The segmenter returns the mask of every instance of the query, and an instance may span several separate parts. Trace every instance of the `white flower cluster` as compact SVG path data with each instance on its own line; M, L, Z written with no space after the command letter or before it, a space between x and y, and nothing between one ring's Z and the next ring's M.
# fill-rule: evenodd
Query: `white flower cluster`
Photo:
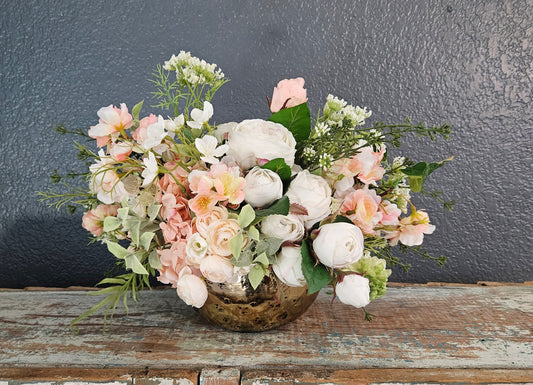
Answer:
M356 106L349 105L344 100L329 94L327 97L326 103L323 110L326 123L331 126L339 126L343 124L344 120L347 120L352 128L354 128L359 125L363 125L366 119L371 116L372 112L365 107L363 108Z
M316 137L320 137L326 134L330 131L330 127L326 124L322 122L316 125L315 128L314 132Z
M178 55L173 55L169 60L165 62L163 68L169 71L176 71L177 80L181 83L194 86L204 84L214 85L215 82L224 78L224 74L220 69L216 70L217 64L210 64L205 61L191 55L190 52L181 51Z

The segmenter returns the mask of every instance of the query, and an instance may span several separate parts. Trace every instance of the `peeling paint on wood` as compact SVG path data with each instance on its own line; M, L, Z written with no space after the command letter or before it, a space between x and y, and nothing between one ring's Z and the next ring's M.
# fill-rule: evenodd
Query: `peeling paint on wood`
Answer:
M308 312L298 320L279 329L260 333L238 333L225 331L209 324L193 309L183 304L172 289L142 292L140 304L130 304L130 315L119 308L107 333L102 335L102 316L91 316L80 325L80 335L73 335L68 327L70 321L99 300L83 291L0 291L0 374L7 368L126 368L132 370L215 368L266 369L275 367L279 369L318 368L339 369L396 368L454 368L458 366L465 369L533 369L533 349L531 329L533 310L533 286L408 286L390 288L386 296L370 304L368 311L379 316L371 323L367 323L358 309L335 302L323 291Z
M240 385L240 371L237 369L205 369L201 371L199 385Z

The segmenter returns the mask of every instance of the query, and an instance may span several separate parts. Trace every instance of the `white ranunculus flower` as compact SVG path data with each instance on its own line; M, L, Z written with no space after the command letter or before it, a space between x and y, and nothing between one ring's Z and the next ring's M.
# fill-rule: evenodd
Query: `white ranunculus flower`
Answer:
M303 238L305 231L303 223L296 215L290 214L286 216L282 215L272 215L268 216L261 221L261 232L268 237L278 238L287 241L295 242L299 241Z
M325 218L331 213L330 209L332 192L326 180L319 176L311 174L307 169L298 173L294 180L290 183L289 188L286 194L289 197L290 203L295 203L301 205L307 210L308 214L298 216L303 220L304 224L307 229L311 228L314 224Z
M277 256L276 263L272 265L273 271L280 280L288 286L297 287L306 286L306 281L303 274L301 264L302 264L301 247L289 247L283 247Z
M195 275L191 274L180 274L177 284L177 292L179 297L188 305L198 308L202 307L207 299L208 295L207 288L205 283L202 279Z
M243 121L229 131L228 140L229 149L227 155L233 158L240 167L244 170L251 168L257 164L258 159L265 160L270 160L278 158L283 158L288 165L292 166L294 162L296 142L291 132L281 124L259 119L254 119Z
M356 226L352 224L343 222L322 225L319 229L319 233L313 242L313 248L317 256L321 263L329 267L338 268L342 268L356 262L362 257L364 250L364 238L360 229Z
M342 282L337 283L335 290L335 294L341 302L358 308L364 307L370 303L370 297L369 299L370 292L369 281L368 279L357 274L344 275Z
M206 255L208 248L208 244L206 240L198 233L194 233L187 241L186 250L186 262L190 265L198 267Z
M263 169L259 167L255 167L245 176L246 185L244 189L244 200L252 206L255 207L264 207L281 198L283 194L283 184L278 174L273 171L267 169Z
M200 270L202 273L202 275L212 282L220 283L224 283L233 276L234 272L234 267L232 263L226 258L216 255L212 254L206 256L201 262L200 266Z

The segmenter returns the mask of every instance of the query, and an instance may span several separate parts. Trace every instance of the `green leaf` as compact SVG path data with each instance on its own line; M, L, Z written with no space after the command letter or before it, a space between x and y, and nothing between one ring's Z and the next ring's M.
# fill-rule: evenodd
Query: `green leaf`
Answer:
M427 163L425 162L420 162L414 165L415 166L408 167L402 170L403 173L408 176L409 182L410 187L413 192L418 192L422 190L423 184L428 176L434 171L442 166L447 162L452 160L453 156L447 159L440 162Z
M264 252L268 256L276 254L279 249L281 245L284 241L281 239L272 237L270 238L266 238L258 242L256 248L256 254L260 254Z
M122 219L124 219L128 216L129 212L129 208L127 207L123 207L117 210L117 216Z
M155 235L155 233L151 232L144 232L140 237L140 246L144 248L144 249L148 251L150 248L151 242Z
M261 168L270 170L276 172L280 177L280 178L284 183L289 181L292 175L291 168L288 166L283 158L276 158L264 164Z
M159 213L159 211L162 205L156 204L155 204L148 207L147 212L148 216L151 221L154 221Z
M333 223L338 223L340 222L345 223L354 224L353 221L346 217L341 215L337 215L334 220Z
M121 285L124 284L125 280L122 278L105 278L96 284L96 286L102 285L105 284L117 284Z
M157 251L155 251L155 250L151 252L149 256L149 260L148 260L151 267L155 269L162 269L162 267Z
M244 239L242 232L239 231L229 242L230 250L235 258L238 260L240 256L241 252L242 246Z
M255 290L261 282L268 271L260 264L257 264L253 266L248 274L248 279L253 289Z
M247 237L254 240L259 241L260 237L260 233L258 229L254 226L250 226L246 232Z
M238 217L238 222L241 228L245 228L250 225L255 218L255 212L251 205L247 204L242 208L240 213Z
M132 240L135 245L139 245L140 241L140 229L142 220L138 219L134 217L128 217L124 222L124 227L130 232L130 236Z
M136 254L130 254L125 257L126 268L131 269L134 273L139 274L144 274L148 275L149 273L148 272L141 263L138 258Z
M141 101L133 107L131 112L134 120L139 120L139 116L141 108L142 108L143 104L144 101Z
M331 276L329 272L325 266L321 264L317 264L315 260L310 253L309 247L305 239L302 244L301 250L302 258L302 271L307 282L308 288L308 294L312 294L320 290L328 284L332 280Z
M257 223L266 216L279 214L280 215L288 215L290 208L290 202L288 196L284 196L275 202L268 208L256 211L255 213L256 217L252 224L256 224Z
M256 257L253 262L262 264L262 265L266 267L269 265L269 261L267 256L265 252L262 253Z
M104 232L107 232L115 230L120 226L121 222L122 221L118 218L113 216L108 216L104 218L103 224L103 228Z
M107 247L109 251L110 252L116 257L120 259L124 259L129 253L129 251L117 243L111 241L107 241Z
M278 112L273 114L268 120L274 122L279 123L286 127L293 135L297 143L308 139L311 131L311 125L310 112L306 102L297 106L283 109Z

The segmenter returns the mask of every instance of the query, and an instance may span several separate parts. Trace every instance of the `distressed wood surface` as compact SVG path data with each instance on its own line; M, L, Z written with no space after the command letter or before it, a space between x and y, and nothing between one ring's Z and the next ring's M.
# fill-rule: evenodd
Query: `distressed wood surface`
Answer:
M331 383L346 383L355 371L386 373L385 369L409 372L415 369L425 369L427 373L455 374L463 372L478 373L500 373L499 383L508 378L522 382L533 381L533 316L533 286L410 286L390 288L386 296L372 303L367 310L378 316L371 324L364 321L360 311L336 301L332 303L330 295L322 292L310 310L298 320L279 329L260 333L227 332L204 321L199 314L179 301L173 289L143 292L139 304L131 305L129 315L119 308L107 333L102 335L102 316L93 316L81 323L79 335L72 334L68 326L70 321L99 300L83 291L0 291L0 378L17 378L33 371L64 371L79 368L117 370L122 373L140 371L239 368L244 383L259 385L267 374L252 376L254 370L321 371L316 375L300 376L301 383L318 383L327 377L319 373L335 373L339 380ZM211 382L216 376L204 383L234 384L237 373L225 372L225 382ZM411 377L415 381L423 381L418 377ZM382 376L383 381L394 381Z

